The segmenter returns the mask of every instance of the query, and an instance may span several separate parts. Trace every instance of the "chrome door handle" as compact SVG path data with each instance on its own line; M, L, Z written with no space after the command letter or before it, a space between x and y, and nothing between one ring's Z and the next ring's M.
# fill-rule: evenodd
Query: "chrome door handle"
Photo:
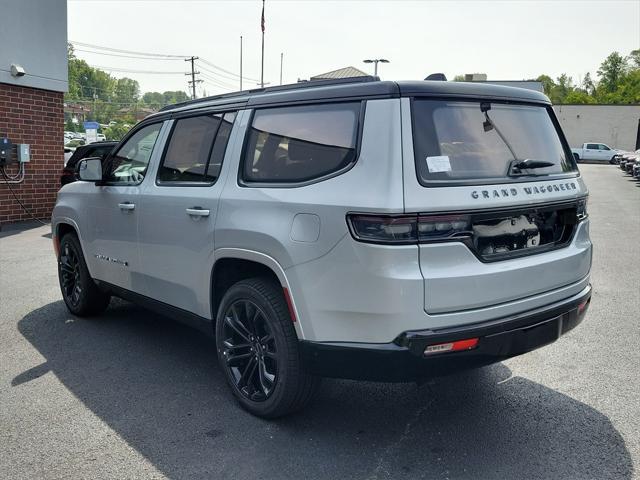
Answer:
M210 209L203 209L199 207L195 207L191 208L187 208L186 211L187 214L194 217L208 217L210 213Z
M119 203L118 205L121 210L126 211L130 211L135 209L135 204L129 202L125 202L123 203Z

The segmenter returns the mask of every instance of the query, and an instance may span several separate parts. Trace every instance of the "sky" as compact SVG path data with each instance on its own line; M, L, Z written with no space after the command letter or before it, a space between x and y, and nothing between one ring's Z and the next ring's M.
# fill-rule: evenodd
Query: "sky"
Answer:
M366 58L386 58L391 63L379 65L379 75L386 80L420 80L432 72L444 72L449 79L464 73L486 73L490 80L514 80L534 78L543 73L554 78L565 72L578 83L588 71L593 77L603 59L614 50L626 55L640 46L640 0L618 1L552 1L411 1L265 0L265 83L279 85L281 52L283 56L283 84L350 65L372 74L374 66L361 63ZM205 90L208 95L239 89L240 39L243 35L243 64L244 88L255 88L260 78L261 22L261 0L105 0L68 0L68 39L72 41L116 49L165 55L198 56L210 63L200 65L199 97ZM189 63L181 59L138 59L77 51L76 55L94 66L143 71L177 72L169 74L155 74L112 71L113 76L135 78L143 91L187 90ZM76 47L83 50L98 51L91 47Z

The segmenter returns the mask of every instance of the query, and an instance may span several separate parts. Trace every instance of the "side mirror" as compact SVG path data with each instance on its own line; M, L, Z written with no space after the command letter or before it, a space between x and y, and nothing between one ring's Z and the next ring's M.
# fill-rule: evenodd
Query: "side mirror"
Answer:
M78 164L77 171L79 179L83 181L98 182L102 181L102 160L98 157L82 159Z

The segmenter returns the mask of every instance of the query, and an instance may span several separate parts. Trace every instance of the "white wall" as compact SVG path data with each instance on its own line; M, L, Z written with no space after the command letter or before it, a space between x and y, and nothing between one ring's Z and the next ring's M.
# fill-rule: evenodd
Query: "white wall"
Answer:
M640 118L640 105L553 105L554 110L571 147L579 147L586 142L599 142L607 144L611 147L626 150L635 150Z
M68 90L67 33L67 9L66 0L0 0L0 83L4 83L64 92ZM13 63L21 65L26 70L26 75L21 77L13 77L10 72L10 67Z

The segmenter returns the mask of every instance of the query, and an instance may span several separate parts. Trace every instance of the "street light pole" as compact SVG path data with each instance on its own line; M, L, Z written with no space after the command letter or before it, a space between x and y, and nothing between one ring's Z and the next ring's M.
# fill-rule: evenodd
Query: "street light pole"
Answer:
M363 63L374 63L374 76L378 76L378 63L390 63L390 61L386 59L367 59L363 60Z

